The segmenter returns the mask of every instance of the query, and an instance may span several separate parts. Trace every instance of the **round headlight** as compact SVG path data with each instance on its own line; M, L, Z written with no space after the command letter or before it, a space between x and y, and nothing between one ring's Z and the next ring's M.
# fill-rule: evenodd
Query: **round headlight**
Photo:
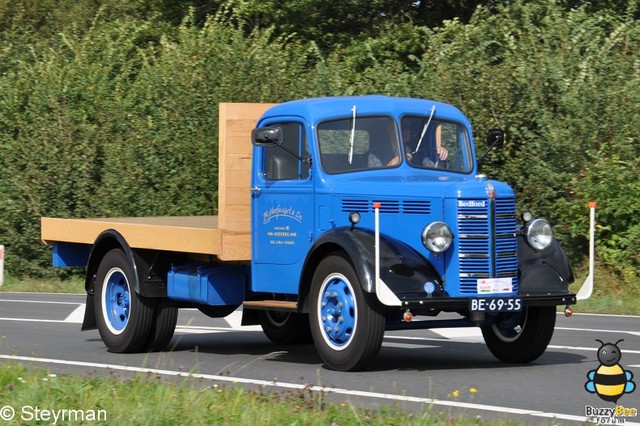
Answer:
M452 234L448 226L442 222L433 222L425 227L422 233L422 241L424 246L430 251L437 254L443 252L451 245L452 239Z
M542 250L546 248L551 244L553 237L553 233L550 223L543 219L535 219L526 226L526 237L530 246L536 250Z
M361 216L359 212L353 211L355 212L351 212L348 217L350 222L352 225L353 226L357 225L360 221L361 220Z

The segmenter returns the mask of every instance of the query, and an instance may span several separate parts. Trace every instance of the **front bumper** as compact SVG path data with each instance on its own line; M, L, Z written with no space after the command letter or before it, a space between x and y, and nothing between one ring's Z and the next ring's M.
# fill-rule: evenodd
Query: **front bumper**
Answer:
M449 312L460 312L468 310L471 298L436 298L406 299L402 300L401 308L406 309L424 309ZM524 307L537 306L545 306L572 305L576 303L576 295L571 292L566 294L533 294L517 295L522 299Z

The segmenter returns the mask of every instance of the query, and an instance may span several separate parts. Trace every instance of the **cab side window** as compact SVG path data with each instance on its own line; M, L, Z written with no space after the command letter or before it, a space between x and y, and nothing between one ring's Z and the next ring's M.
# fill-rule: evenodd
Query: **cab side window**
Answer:
M267 180L303 180L309 178L309 169L308 152L304 132L304 127L299 123L279 123L268 127L277 127L281 128L282 142L279 146L272 146L265 148L265 153L263 169Z

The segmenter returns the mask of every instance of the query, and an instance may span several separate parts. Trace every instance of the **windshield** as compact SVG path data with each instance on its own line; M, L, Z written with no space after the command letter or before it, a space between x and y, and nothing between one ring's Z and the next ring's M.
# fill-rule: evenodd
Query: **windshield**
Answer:
M429 120L429 116L404 116L401 123L403 144L406 160L412 167L428 169L443 169L451 171L468 173L472 170L471 157L468 134L465 127L456 123L435 119Z
M359 117L354 114L355 120L353 117L323 122L318 125L317 132L322 166L325 171L332 174L358 171L370 169L380 169L394 167L400 164L399 145L397 128L394 120L389 117Z

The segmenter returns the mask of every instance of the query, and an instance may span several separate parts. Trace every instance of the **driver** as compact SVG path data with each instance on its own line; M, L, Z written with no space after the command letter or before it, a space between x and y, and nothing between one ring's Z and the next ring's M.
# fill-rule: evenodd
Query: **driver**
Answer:
M426 134L420 146L420 149L416 151L416 147L420 138L422 128L416 128L409 123L403 123L402 128L406 159L411 165L428 168L447 168L448 150L442 144L442 124L435 124L435 130ZM429 155L425 151L430 153Z

